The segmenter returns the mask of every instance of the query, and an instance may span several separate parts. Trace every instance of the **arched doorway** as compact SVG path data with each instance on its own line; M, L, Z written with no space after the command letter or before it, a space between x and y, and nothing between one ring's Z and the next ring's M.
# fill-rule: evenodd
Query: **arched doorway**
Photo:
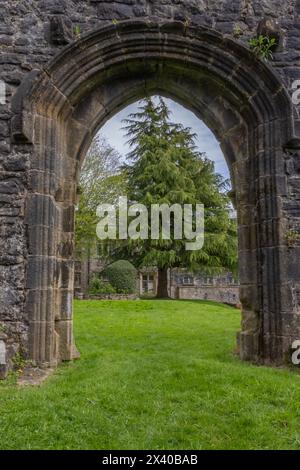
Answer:
M31 165L29 172L30 189L27 196L26 209L26 221L28 228L28 252L26 282L27 295L26 307L29 323L29 358L38 363L54 365L60 360L72 359L74 353L72 327L73 265L73 224L77 182L81 163L96 131L117 111L147 94L157 93L170 97L194 111L212 130L220 142L230 170L233 187L233 196L238 213L241 298L243 306L242 327L239 337L240 354L242 359L268 363L282 363L300 329L295 310L291 310L289 295L289 279L286 264L288 250L284 237L284 222L283 201L286 195L286 183L284 173L285 148L293 136L291 103L286 91L271 69L257 58L246 48L214 31L200 27L194 28L178 22L124 21L98 30L85 36L63 50L42 73L32 73L14 98L15 117L13 132L16 141L26 140L32 144Z

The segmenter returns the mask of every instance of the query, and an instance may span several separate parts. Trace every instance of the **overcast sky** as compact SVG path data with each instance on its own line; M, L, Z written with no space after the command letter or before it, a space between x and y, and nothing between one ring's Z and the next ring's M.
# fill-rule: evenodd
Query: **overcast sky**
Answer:
M190 127L194 133L196 133L198 137L196 142L201 152L205 152L209 158L215 162L215 166L216 172L222 174L225 178L229 178L228 168L218 142L211 131L207 128L205 124L201 121L190 111L180 105L169 99L165 99L166 102L169 108L172 112L171 119L174 122L180 123L186 127ZM131 112L136 112L139 103L134 104L129 106L117 114L104 125L100 131L100 135L105 136L112 147L114 147L124 158L128 152L129 149L126 143L126 138L122 130L122 120L126 118Z

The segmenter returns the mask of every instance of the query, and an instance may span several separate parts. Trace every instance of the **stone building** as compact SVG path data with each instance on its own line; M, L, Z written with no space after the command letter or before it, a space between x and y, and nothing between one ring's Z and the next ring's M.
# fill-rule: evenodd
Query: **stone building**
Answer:
M220 142L230 171L239 226L240 298L242 305L242 324L239 336L239 351L242 359L268 364L288 362L293 341L300 338L300 92L300 0L121 0L108 2L101 0L2 0L0 14L0 77L2 94L0 99L0 268L1 376L5 376L16 352L42 366L55 366L59 361L72 359L76 354L72 325L72 306L74 275L74 210L80 167L95 134L107 119L123 107L150 93L171 97L195 112L213 131ZM249 49L249 40L258 34L276 39L272 62L267 63Z
M229 272L224 272L223 274L215 275L209 275L201 273L190 273L184 270L172 270L170 274L170 296L175 299L196 300L208 300L235 305L240 305L239 294L239 281Z
M208 300L235 305L239 305L239 284L237 279L229 272L225 272L219 275L207 275L200 272L195 273L191 273L183 269L173 269L169 271L168 288L170 297L174 299L189 300ZM140 270L139 274L140 278L140 295L145 296L155 296L157 291L157 282L158 276L156 268L146 268Z
M239 305L239 282L229 271L219 275L208 275L201 273L190 273L186 270L182 269L170 269L168 276L168 289L170 297L176 299L210 300L235 305ZM91 257L83 256L80 260L77 256L75 266L74 297L80 299L89 298L89 282L94 276L101 275L102 270L111 262L104 259L95 251ZM145 268L139 270L137 286L137 294L143 297L155 297L157 292L158 275L156 267L149 268Z

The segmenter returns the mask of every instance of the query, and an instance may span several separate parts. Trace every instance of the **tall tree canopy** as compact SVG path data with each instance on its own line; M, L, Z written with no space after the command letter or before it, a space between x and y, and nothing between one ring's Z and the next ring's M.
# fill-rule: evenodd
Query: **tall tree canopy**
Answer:
M98 138L94 140L88 153L81 171L79 187L80 198L76 213L76 222L75 229L76 247L82 250L86 249L88 255L91 246L95 244L97 240L96 235L96 226L99 220L96 214L97 206L103 203L117 204L119 195L126 193L126 183L124 174L120 170L121 157L115 149L111 147L104 138Z
M141 102L138 112L130 115L125 122L125 129L131 149L125 169L127 176L128 199L132 202L142 203L150 210L151 204L194 204L205 204L205 242L202 250L186 251L186 239L178 240L172 235L170 240L163 239L161 230L158 240L152 240L149 233L148 239L131 240L122 246L120 255L129 259L137 266L157 266L159 270L158 297L168 297L167 282L167 270L173 267L183 267L195 270L199 269L214 272L220 271L226 268L234 271L237 263L237 246L236 225L229 215L229 200L225 192L226 182L214 170L214 165L205 155L197 150L195 144L195 136L190 129L170 121L170 112L162 97L158 102L150 97Z

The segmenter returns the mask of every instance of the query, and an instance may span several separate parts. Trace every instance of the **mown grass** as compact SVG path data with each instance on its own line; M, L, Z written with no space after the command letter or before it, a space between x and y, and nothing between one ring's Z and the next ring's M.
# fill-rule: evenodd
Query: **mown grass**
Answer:
M14 375L0 385L0 449L300 449L300 374L286 370L265 368L243 363L233 354L236 332L239 328L240 315L238 310L211 302L145 300L112 302L87 301L75 302L75 324L76 342L83 356L79 361L61 366L41 387L16 388Z

